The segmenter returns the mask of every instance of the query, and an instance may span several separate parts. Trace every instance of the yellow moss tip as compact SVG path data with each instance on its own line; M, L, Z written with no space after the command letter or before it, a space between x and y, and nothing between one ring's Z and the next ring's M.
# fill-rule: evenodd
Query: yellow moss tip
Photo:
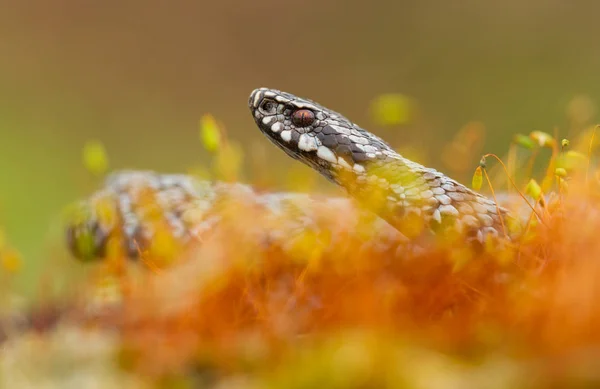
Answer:
M541 198L542 192L541 186L538 184L536 180L532 179L531 178L526 187L525 192L537 201Z
M108 169L108 159L106 151L104 146L100 141L92 140L87 142L84 146L83 151L83 163L86 169L93 174L97 175L101 175L105 173Z
M229 142L220 149L213 163L214 171L218 178L227 181L234 181L238 180L241 173L242 167L244 160L244 155L242 147L235 143Z
M14 249L10 247L6 238L6 235L3 229L0 229L0 264L3 269L10 273L15 273L19 271L22 263L20 253Z
M588 157L584 154L573 150L569 150L569 151L562 153L557 157L556 164L557 168L562 168L567 172L578 171L582 171L587 165L588 161Z
M407 96L400 94L383 94L374 99L371 105L371 114L374 120L377 124L387 126L405 124L411 121L412 117L412 103Z
M478 166L475 171L472 178L472 188L477 191L481 189L483 180L483 170L481 166Z
M562 178L567 176L567 171L563 168L556 168L555 171L555 175Z
M521 134L516 134L513 138L513 143L526 149L531 150L535 148L535 142L529 137L525 135Z
M200 139L205 149L210 152L215 152L220 148L221 144L222 137L221 130L218 125L214 117L210 113L202 116L199 123Z
M174 259L179 251L178 243L175 237L171 233L168 229L164 228L157 228L155 235L152 240L149 248L148 253L153 259L158 259L169 262ZM161 263L162 266L167 263Z
M544 147L551 148L555 145L556 141L552 136L544 132L540 131L534 131L530 133L530 138L540 147Z
M11 273L17 273L21 269L22 263L21 256L19 252L13 249L8 249L4 252L0 253L1 262L2 264L2 268Z

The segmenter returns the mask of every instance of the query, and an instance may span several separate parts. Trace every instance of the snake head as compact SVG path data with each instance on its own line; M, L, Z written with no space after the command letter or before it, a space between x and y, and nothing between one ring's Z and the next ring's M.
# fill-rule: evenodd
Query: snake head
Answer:
M261 88L253 91L249 99L249 107L257 125L267 138L293 158L302 162L315 169L331 181L339 183L341 174L364 175L367 164L373 160L384 159L393 153L390 147L382 140L359 127L342 115L322 106L316 102L273 89Z

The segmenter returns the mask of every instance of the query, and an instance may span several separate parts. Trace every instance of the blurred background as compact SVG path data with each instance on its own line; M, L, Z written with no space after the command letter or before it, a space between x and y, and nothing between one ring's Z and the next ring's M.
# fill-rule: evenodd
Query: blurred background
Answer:
M248 160L267 160L272 189L288 189L290 183L278 179L294 169L305 169L268 143L253 125L246 103L252 89L263 86L284 90L319 102L342 113L428 165L452 173L457 179L468 180L483 152L505 153L514 133L538 130L552 132L557 128L562 137L595 120L595 105L600 97L600 51L596 42L600 29L597 19L600 3L547 0L488 2L469 0L450 2L441 0L405 1L308 0L300 1L127 1L101 2L66 0L56 1L4 1L0 18L0 218L9 240L22 252L25 261L24 286L47 253L49 234L66 204L90 193L97 185L82 164L82 146L91 139L102 141L108 153L111 169L133 168L183 172L210 160L197 135L200 117L209 112L226 127L229 138L241 144ZM402 118L393 126L375 121L369 108L379 96L397 93L408 104ZM461 151L465 166L453 166L452 140L464 129L475 129L476 140ZM319 177L316 181L323 192L339 193ZM240 178L251 182L252 174Z

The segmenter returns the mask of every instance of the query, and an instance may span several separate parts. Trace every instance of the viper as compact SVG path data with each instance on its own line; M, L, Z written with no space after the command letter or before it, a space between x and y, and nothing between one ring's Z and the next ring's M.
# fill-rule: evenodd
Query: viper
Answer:
M332 182L341 186L364 206L374 212L406 235L417 235L413 238L442 236L452 233L464 234L469 240L483 243L488 236L514 238L518 229L517 219L507 210L492 200L434 169L423 166L402 156L381 138L360 127L341 114L312 101L289 93L267 88L253 90L249 98L249 107L256 124L262 133L273 143L288 155L312 168ZM421 228L413 228L416 223Z
M518 237L519 221L507 208L434 169L423 166L402 156L381 138L355 124L342 115L313 101L273 89L261 88L251 92L248 104L256 125L267 138L288 155L312 168L332 182L342 187L355 202L343 197L331 198L290 193L259 193L248 185L203 181L181 174L162 174L146 171L118 171L108 177L103 188L87 199L79 203L80 217L68 225L67 238L71 251L78 257L103 258L109 237L119 235L125 256L135 259L155 238L158 223L167 229L175 240L184 244L201 238L219 225L223 218L223 199L235 198L247 208L252 206L261 217L253 221L267 224L257 244L266 242L283 247L311 228L330 235L359 237L366 244L397 248L402 251L423 246L423 242L436 237L457 236L479 245L489 237L511 240ZM87 236L88 244L81 247L82 236Z

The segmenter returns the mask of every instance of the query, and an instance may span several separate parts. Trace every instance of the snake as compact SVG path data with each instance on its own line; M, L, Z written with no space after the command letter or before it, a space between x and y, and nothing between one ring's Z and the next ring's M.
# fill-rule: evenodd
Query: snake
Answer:
M401 232L417 240L426 239L458 233L469 241L483 243L488 237L512 239L518 237L518 219L507 209L499 205L493 200L471 189L440 172L403 157L381 138L355 124L341 114L310 100L289 93L267 88L257 88L250 95L248 104L256 125L269 140L288 155L317 171L328 180L340 186L361 204L381 217Z
M269 226L260 231L256 244L267 244L283 247L309 230L343 239L357 239L366 247L379 247L381 252L395 248L396 252L406 252L432 242L432 238L450 236L463 237L469 242L482 244L488 237L512 240L518 237L518 229L508 227L518 225L518 219L505 207L438 171L403 157L381 138L355 124L344 116L311 100L273 89L259 88L250 93L248 105L258 129L274 144L292 158L314 169L328 180L345 189L348 196L333 197L284 192L260 193L249 185L201 180L188 175L129 170L115 172L108 176L102 188L88 198L78 203L79 217L68 223L66 236L69 249L78 258L104 258L107 254L107 244L111 236L119 236L121 249L129 259L136 259L155 238L158 227L161 223L178 243L185 244L201 240L223 222L223 200L234 198L258 210L261 222ZM91 244L84 248L78 244L82 236L90 237Z

